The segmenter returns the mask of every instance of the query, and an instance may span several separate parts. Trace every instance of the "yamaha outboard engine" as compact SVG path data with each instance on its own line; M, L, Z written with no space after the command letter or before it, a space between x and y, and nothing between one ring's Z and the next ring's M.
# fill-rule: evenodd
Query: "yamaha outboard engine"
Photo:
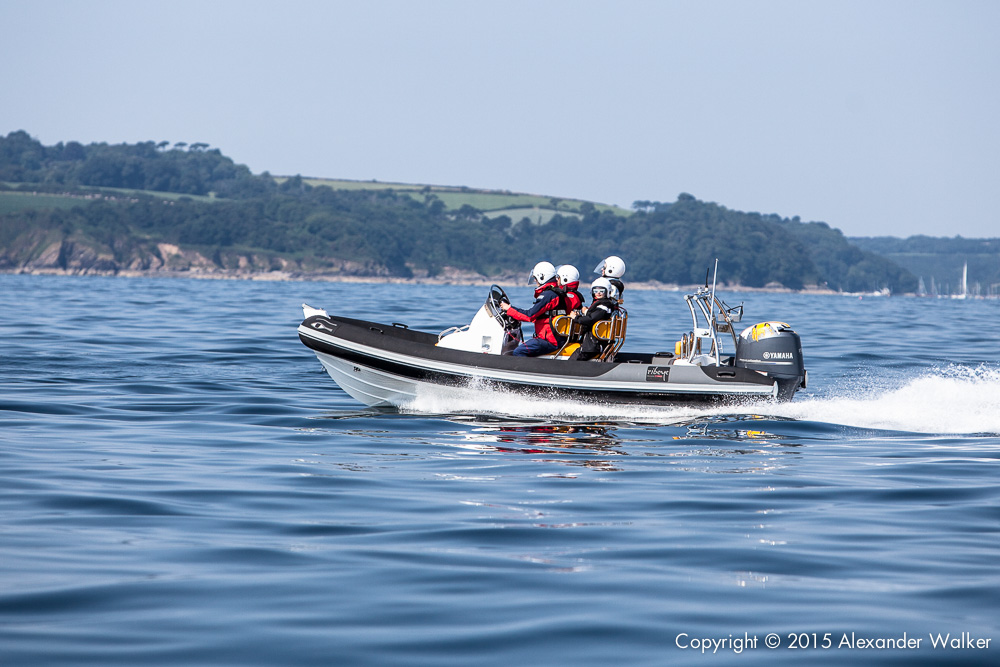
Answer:
M739 336L735 357L735 366L762 372L778 381L778 400L791 400L798 388L805 388L807 375L804 365L800 337L787 323L771 321L759 323L747 328Z

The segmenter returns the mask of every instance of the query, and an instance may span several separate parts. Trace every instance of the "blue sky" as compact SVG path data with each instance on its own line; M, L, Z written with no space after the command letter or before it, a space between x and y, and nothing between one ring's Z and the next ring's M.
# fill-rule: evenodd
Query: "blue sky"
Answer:
M150 140L209 144L256 172L503 189L629 206L636 200L672 201L682 192L735 209L825 222L849 235L1000 237L1000 2L969 0L599 2L577 1L217 1L3 0L0 4L0 133L23 129L47 145L63 141L130 143Z

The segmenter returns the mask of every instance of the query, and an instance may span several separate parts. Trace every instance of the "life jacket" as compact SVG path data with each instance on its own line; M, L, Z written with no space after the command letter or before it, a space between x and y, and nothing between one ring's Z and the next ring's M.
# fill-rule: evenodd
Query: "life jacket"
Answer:
M554 276L552 279L545 283L538 286L534 291L534 297L536 301L540 298L541 294L548 289L558 289L558 281Z
M507 312L513 319L525 322L533 322L535 329L535 337L541 338L556 346L561 345L560 341L551 326L551 318L558 313L560 306L564 307L563 299L555 279L538 287L534 292L535 302L529 310L525 312L513 307Z
M579 309L584 303L584 299L578 290L579 282L568 283L565 287L555 284L551 288L561 299L557 308L560 314L568 314L574 310Z
M593 300L586 314L578 317L576 321L580 324L587 330L595 323L599 321L609 319L618 309L618 305L617 301L607 297Z
M575 281L566 285L565 292L567 300L567 313L582 307L585 302L584 298L578 290L579 282Z

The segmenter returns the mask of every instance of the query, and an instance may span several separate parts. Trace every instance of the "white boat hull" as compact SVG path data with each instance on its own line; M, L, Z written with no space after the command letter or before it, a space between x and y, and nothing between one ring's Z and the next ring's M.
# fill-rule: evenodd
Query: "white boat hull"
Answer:
M317 351L316 355L324 368L337 385L356 400L370 407L388 407L404 405L416 398L421 383L342 359Z

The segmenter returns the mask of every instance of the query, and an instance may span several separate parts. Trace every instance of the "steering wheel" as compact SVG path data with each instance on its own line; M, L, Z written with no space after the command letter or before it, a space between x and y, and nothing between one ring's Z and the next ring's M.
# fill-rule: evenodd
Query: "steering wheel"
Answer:
M493 316L506 329L511 329L519 326L519 322L508 315L500 307L501 302L510 302L504 290L497 285L492 285L486 303L488 309Z

